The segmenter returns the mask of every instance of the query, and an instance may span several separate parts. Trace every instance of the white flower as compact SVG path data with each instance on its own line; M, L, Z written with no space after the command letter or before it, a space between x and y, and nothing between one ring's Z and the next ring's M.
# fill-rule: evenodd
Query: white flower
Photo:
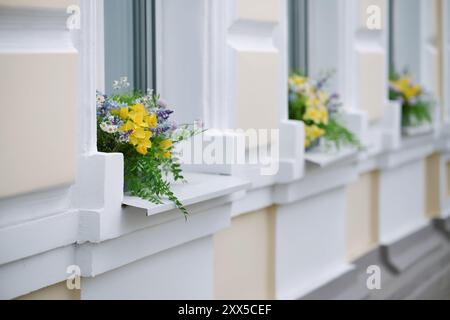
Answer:
M97 95L96 98L97 105L102 105L105 101L105 97L101 95Z
M119 129L118 126L112 125L106 122L104 122L100 124L100 126L101 130L107 133L112 134L117 133Z

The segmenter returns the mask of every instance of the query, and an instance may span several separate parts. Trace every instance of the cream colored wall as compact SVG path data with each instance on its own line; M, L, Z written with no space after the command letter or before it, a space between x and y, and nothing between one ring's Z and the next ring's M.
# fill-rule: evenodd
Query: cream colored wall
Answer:
M56 26L53 28L46 25L48 36L54 38L49 47L49 42L44 36L42 43L30 41L26 36L27 31L21 29L21 24L11 25L11 32L15 32L15 48L0 51L0 69L2 73L0 85L4 94L0 94L0 113L5 116L0 116L0 146L2 151L0 155L0 198L9 197L70 184L75 181L76 153L76 129L78 88L78 55L75 50L62 36L70 37L69 33ZM79 4L79 0L0 0L0 6L16 9L22 9L26 7L45 10L62 9L72 4ZM46 23L37 19L30 21L34 28L40 28L39 24Z
M431 44L427 46L427 57L425 57L427 63L426 68L431 70L430 84L428 90L433 93L438 101L440 102L442 97L442 85L443 77L442 72L443 68L442 51L443 47L442 42L442 17L441 12L442 8L442 4L440 0L432 0L428 2L432 9L432 17L430 22L431 24L427 41Z
M264 210L246 214L233 219L231 227L215 235L215 299L274 299L275 295L275 271L274 273L275 257L275 208L270 208Z
M279 76L278 78L280 63L278 53L272 52L239 52L237 55L237 66L238 92L236 116L237 118L237 127L241 129L266 129L277 128L279 119L278 110L278 94Z
M236 2L236 14L240 19L260 21L271 22L277 22L279 18L280 12L280 0L240 0Z
M447 198L450 198L450 162L447 162L445 167L446 169L445 175L446 177L446 181L445 186L446 184L446 192Z
M352 261L363 255L373 249L378 245L378 193L379 173L376 171L361 175L358 180L349 186L347 190L347 252L348 260Z
M426 159L426 213L427 217L431 218L435 218L439 217L441 211L440 206L440 154L433 154Z
M275 29L281 19L281 0L234 0L234 19L230 29L232 34L229 38L228 43L232 52L232 58L235 62L234 67L235 80L232 84L232 92L235 92L236 103L232 106L235 110L235 127L242 129L265 129L278 128L279 121L280 83L281 54L275 45Z
M17 298L17 300L80 300L80 290L68 290L66 286L66 282L62 282L46 288L41 289L24 296Z
M387 15L387 0L358 0L359 24L359 30L357 34L358 44L356 47L356 60L358 65L357 84L359 90L357 104L360 109L367 111L369 120L373 121L382 118L387 100L387 53L382 44L381 31L370 31L367 27L368 14L367 11L368 7L372 5L378 6L381 10L381 18L382 32L386 22L385 18ZM369 37L369 32L376 35Z
M358 53L360 88L360 100L359 102L361 109L367 111L369 120L376 120L382 118L384 113L383 111L385 106L386 86L384 67L386 63L386 54L383 52L365 52L363 51Z
M0 198L7 197L72 183L75 178L76 155L77 59L77 53L0 53L0 69L2 73L0 80L0 87L5 94L0 95L0 132L0 144L1 148L0 159Z

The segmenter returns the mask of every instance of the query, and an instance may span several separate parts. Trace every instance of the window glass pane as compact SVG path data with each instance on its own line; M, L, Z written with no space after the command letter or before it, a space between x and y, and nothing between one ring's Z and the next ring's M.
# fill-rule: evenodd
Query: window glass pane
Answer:
M395 1L391 0L387 3L389 3L389 51L389 72L395 71L394 54L395 43L394 36L394 27L395 29L394 22L394 10L395 10L394 6L394 2Z
M299 71L307 75L308 73L308 22L308 0L289 0L289 4L288 8L289 14L289 65L290 71Z
M420 8L420 2L423 0L391 0L390 3L390 47L389 51L390 57L390 66L399 72L407 70L413 74L418 79L420 79L421 52L420 41L420 33L421 35L420 22L421 17Z
M104 2L105 40L105 79L106 93L111 93L112 89L112 82L119 79L124 76L127 76L132 88L144 91L149 88L154 88L155 78L155 69L153 61L155 57L154 38L154 0L108 0Z

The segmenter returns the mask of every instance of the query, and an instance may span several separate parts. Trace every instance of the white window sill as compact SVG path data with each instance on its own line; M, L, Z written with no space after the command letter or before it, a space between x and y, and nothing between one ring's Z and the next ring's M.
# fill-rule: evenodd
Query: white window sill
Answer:
M234 194L245 190L251 187L250 182L244 180L236 177L210 174L192 173L186 173L185 176L187 183L181 183L173 184L172 189L174 193L188 210L190 206L210 201L222 197ZM140 198L125 195L123 201L123 205L138 208L146 210L146 216L152 216L177 209L173 203L166 201L162 204L158 205Z
M358 155L358 151L357 148L346 147L342 147L340 150L330 151L329 152L325 151L321 151L320 149L314 150L309 151L305 153L305 160L310 163L318 166L322 168L328 167L337 164L349 161L356 160Z

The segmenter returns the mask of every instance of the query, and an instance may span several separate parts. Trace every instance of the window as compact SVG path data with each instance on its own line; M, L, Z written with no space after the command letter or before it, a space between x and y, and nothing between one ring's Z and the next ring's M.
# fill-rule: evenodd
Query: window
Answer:
M394 40L394 9L395 11L394 5L394 1L392 0L388 2L389 4L389 38L388 43L389 63L389 72L391 72L395 70L394 56L394 49L395 45Z
M344 14L343 7L339 1L321 0L289 0L288 4L289 48L289 71L299 71L305 75L317 79L330 72L335 75L329 79L328 86L329 90L335 92L344 93L345 74L343 65L345 53L345 48L343 45L346 40L344 36L345 29Z
M420 42L421 32L421 10L420 1L402 0L391 0L389 3L389 21L390 25L389 34L389 62L390 72L393 69L400 72L407 70L413 74L416 79L421 79L421 46Z
M124 76L127 76L133 89L145 91L149 88L156 89L156 82L155 17L155 0L108 0L104 2L104 23L105 77L105 90L107 94L111 93L113 81L119 79Z
M290 0L288 8L289 16L289 69L298 71L306 75L308 74L308 26L308 0Z
M212 54L216 49L209 38L218 31L210 27L224 11L219 8L225 7L222 1L217 3L209 1L186 0L105 0L97 2L99 26L97 26L99 47L97 51L98 89L110 95L112 90L112 82L127 75L132 88L141 90L154 89L167 101L171 110L175 111L174 118L179 124L190 123L202 118L211 128L211 105L218 105L217 101L212 102L211 85L212 70L220 63L210 64Z

